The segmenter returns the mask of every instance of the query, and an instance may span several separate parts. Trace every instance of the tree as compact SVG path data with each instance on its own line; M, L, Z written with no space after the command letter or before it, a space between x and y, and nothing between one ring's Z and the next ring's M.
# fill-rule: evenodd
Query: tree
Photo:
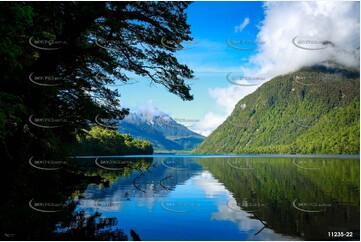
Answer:
M75 150L75 155L94 155L98 156L105 155L123 155L146 154L153 154L153 149L152 145L148 141L138 140L134 140L132 136L128 134L122 134L118 133L118 131L100 127L101 126L93 126L90 130L85 137L77 136L78 143Z
M192 100L189 86L184 85L184 79L193 78L193 73L186 65L180 64L174 56L174 52L182 48L181 42L191 40L190 27L186 22L186 9L190 2L2 2L0 10L0 29L4 37L0 41L1 69L5 72L0 78L0 125L3 157L14 162L20 160L25 164L29 156L42 156L49 157L68 155L77 134L94 122L94 118L98 116L112 121L122 119L129 111L121 107L118 98L121 94L108 86L117 80L127 84L129 77L126 73L131 72L149 79L153 82L163 85L172 93L184 100Z

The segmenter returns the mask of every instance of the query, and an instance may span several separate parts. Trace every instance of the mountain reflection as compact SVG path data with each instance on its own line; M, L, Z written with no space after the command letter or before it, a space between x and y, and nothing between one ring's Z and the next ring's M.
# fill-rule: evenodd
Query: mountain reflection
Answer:
M353 241L359 239L359 159L313 158L289 158L256 156L248 157L226 156L214 157L176 156L165 157L93 157L74 159L73 164L77 169L67 168L71 173L31 173L32 183L27 183L26 192L21 199L16 200L12 198L6 203L15 206L23 206L25 212L20 214L12 210L4 210L2 222L5 233L13 239L50 240L129 240L259 240L329 240L328 231L338 231L351 232ZM50 191L56 190L58 195L50 196L48 190L37 189L44 180L49 181L46 185ZM35 207L50 201L63 206L56 207ZM38 227L42 229L37 233L30 233ZM14 197L19 198L19 194L14 192ZM25 222L37 220L37 223ZM54 212L47 213L47 209Z
M277 233L295 236L308 240L329 239L327 232L331 230L353 232L353 239L359 238L359 160L321 159L301 158L297 159L283 158L236 158L216 159L198 159L200 163L207 167L208 171L212 173L214 177L224 184L233 196L227 206L220 205L218 213L211 214L214 219L233 221L239 224L239 229L244 230L250 221L245 219L245 216L258 220L258 227L262 228L266 223L266 227L261 233L267 233L269 227ZM245 164L253 169L244 170ZM239 165L240 169L236 169L235 165ZM234 210L230 212L228 208Z
M126 231L134 227L144 240L165 240L170 239L199 240L215 239L218 235L220 240L267 240L326 239L330 226L337 230L346 229L353 232L354 239L359 237L358 220L359 184L359 160L353 160L296 158L226 157L199 158L191 157L156 157L141 168L133 169L128 175L118 176L108 188L90 184L79 201L79 208L92 212L102 211L109 215L116 216ZM207 234L195 232L187 233L193 220L197 221L197 226L200 230L214 226L216 230ZM168 227L165 233L162 225ZM169 228L173 223L175 228ZM154 221L154 216L159 219ZM158 226L153 226L155 221ZM237 229L232 228L235 224Z

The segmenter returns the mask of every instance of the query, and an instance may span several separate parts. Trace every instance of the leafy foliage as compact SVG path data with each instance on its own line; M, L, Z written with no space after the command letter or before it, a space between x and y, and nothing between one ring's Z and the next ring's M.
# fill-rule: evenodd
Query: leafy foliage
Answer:
M193 78L192 72L187 66L179 63L173 53L182 48L181 42L191 40L190 27L186 22L187 16L185 10L190 2L0 2L0 30L3 36L0 41L0 54L2 58L0 68L3 72L0 78L0 124L1 154L12 164L18 163L23 165L32 156L50 158L65 157L71 153L76 142L76 135L93 125L96 117L111 120L122 120L129 112L121 106L118 98L120 93L110 86L116 82L129 83L129 73L145 77L151 82L165 86L168 91L178 96L183 100L191 100L190 87L184 84L184 79ZM29 120L32 115L37 118L65 120L59 128L43 128L33 125ZM142 144L133 141L135 146L142 148ZM168 45L163 44L165 38Z
M200 146L192 152L197 153L298 153L321 154L359 154L360 141L359 139L360 121L359 117L360 103L359 97L360 93L359 71L339 69L329 69L318 65L311 68L306 68L294 73L274 78L260 87L254 92L238 102L234 110L224 123L217 128Z
M126 134L119 134L117 131L96 126L91 128L91 129L85 137L78 136L78 145L75 151L77 155L115 155L138 154L153 154L153 148L151 144L147 141L134 139L130 135Z

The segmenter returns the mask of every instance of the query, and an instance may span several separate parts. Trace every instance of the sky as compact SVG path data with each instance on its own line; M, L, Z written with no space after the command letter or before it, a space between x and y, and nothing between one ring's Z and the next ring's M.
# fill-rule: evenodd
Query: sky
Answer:
M177 96L168 92L161 84L151 84L149 80L130 75L133 80L133 84L117 87L121 95L120 99L123 106L129 107L131 112L148 110L149 113L164 112L180 123L201 134L207 136L222 123L231 113L237 103L245 96L252 93L263 83L278 75L286 74L307 66L321 63L331 60L347 67L359 67L359 56L355 51L360 45L360 2L336 2L320 1L318 2L194 2L187 8L188 22L191 26L193 41L183 43L184 49L177 51L175 55L180 63L188 65L194 72L195 78L184 81L191 86L191 93L195 99L191 101L183 101ZM330 40L332 44L319 44Z

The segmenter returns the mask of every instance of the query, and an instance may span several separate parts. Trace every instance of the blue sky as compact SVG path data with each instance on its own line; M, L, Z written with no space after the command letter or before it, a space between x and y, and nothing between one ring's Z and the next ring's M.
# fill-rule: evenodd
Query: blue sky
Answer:
M165 87L158 84L150 85L150 81L130 75L129 76L140 82L119 87L122 104L134 111L141 106L143 110L154 110L154 107L176 119L200 120L192 123L181 123L187 126L193 125L191 129L202 134L207 135L220 125L231 113L235 105L244 97L253 92L263 83L278 75L290 73L308 65L320 64L328 60L334 60L341 65L349 67L359 67L359 50L355 52L360 45L360 2L311 1L307 2L193 2L187 10L188 22L191 26L193 41L183 44L184 50L177 51L175 55L180 63L188 65L194 72L195 79L186 81L192 89L191 93L194 97L194 101L183 101L177 96L168 92ZM322 41L330 41L336 45L317 51L311 51L296 47L291 41L295 38ZM250 78L245 81L244 77Z
M180 63L186 64L194 71L195 79L186 81L192 89L191 92L194 97L194 101L183 101L175 95L170 93L162 86L158 84L150 85L149 81L134 76L139 82L135 84L122 86L119 89L122 95L121 100L127 107L132 107L140 105L151 105L150 102L160 110L170 115L174 118L191 119L200 120L208 111L222 112L222 107L217 106L214 99L209 95L209 89L220 87L225 87L233 85L227 81L226 77L229 72L239 72L239 67L246 64L249 56L258 50L242 51L230 47L226 43L227 38L251 40L255 40L259 30L258 26L264 18L262 4L261 2L193 2L187 10L188 18L188 22L191 26L193 41L185 44L185 50L177 51L176 56ZM239 26L248 18L249 22L240 33Z

